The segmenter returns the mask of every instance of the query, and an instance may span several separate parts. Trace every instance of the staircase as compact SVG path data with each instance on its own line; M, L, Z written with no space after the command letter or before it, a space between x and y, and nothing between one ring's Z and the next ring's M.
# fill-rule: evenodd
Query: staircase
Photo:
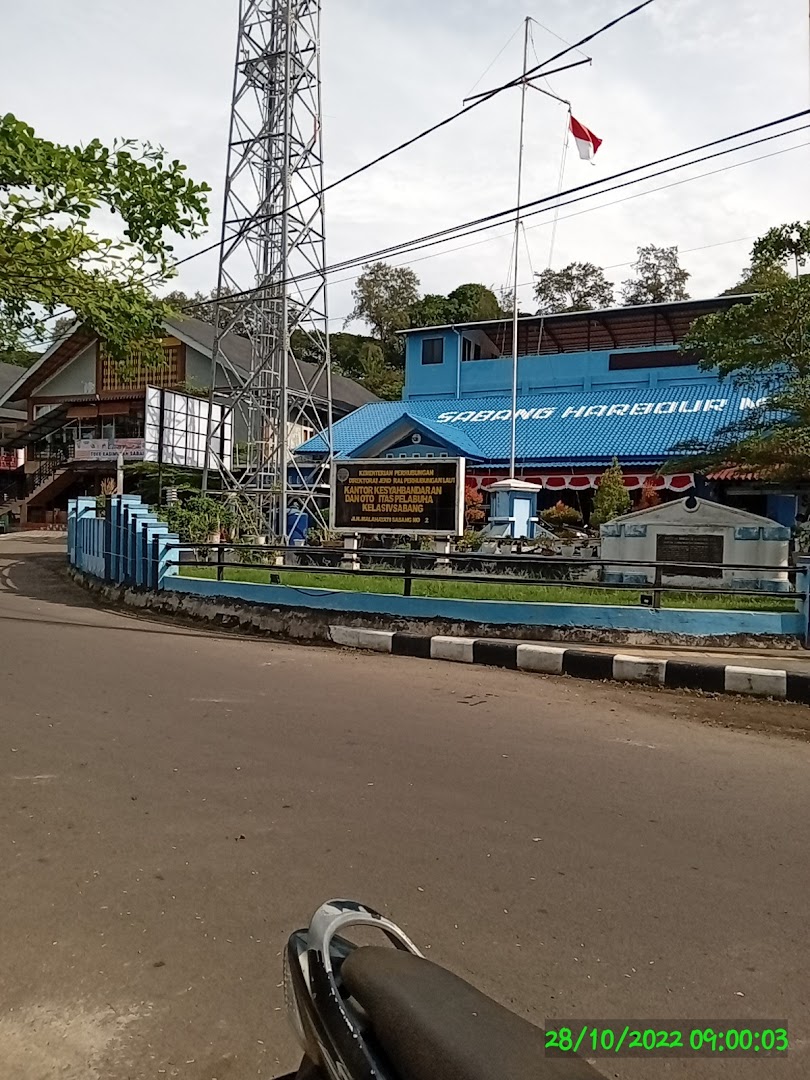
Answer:
M53 499L69 486L73 479L73 472L70 467L71 461L68 451L63 449L43 461L35 473L28 478L28 492L21 506L27 518L27 510L33 506L38 506Z

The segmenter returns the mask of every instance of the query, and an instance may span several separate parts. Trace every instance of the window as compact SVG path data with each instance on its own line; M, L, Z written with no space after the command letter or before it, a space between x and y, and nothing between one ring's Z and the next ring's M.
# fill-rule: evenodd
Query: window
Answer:
M422 365L435 365L443 363L444 343L444 339L440 337L436 338L427 338L422 340Z
M482 359L482 347L480 343L475 342L471 339L466 337L462 339L462 362L475 361Z
M609 359L609 370L632 370L654 368L686 366L694 366L697 362L697 358L680 352L676 350L646 350L641 352L625 353L611 353Z

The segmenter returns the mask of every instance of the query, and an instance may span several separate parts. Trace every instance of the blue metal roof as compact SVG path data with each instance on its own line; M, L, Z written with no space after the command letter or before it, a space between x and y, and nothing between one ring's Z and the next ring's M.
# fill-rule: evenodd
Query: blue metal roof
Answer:
M673 446L688 439L708 440L721 428L742 417L760 394L712 379L699 383L657 387L604 387L584 392L538 394L519 398L516 425L516 455L522 465L603 463L615 456L629 462L658 462L672 455ZM461 399L452 398L368 404L334 424L333 434L336 454L346 457L355 455L361 446L409 416L455 447L459 455L488 465L509 460L511 425L511 400L504 396ZM316 454L325 452L325 442L317 436L299 448L298 453Z

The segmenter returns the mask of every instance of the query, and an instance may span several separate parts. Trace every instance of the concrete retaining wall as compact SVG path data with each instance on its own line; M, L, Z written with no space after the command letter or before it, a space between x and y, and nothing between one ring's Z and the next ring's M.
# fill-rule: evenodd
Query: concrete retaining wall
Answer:
M108 584L72 569L73 578L110 602L204 622L223 628L305 642L325 644L332 642L329 627L337 622L349 627L410 633L434 637L479 638L485 634L488 638L598 644L656 644L758 647L802 648L800 637L779 633L720 633L710 637L681 632L639 631L606 626L596 629L578 625L527 624L518 622L487 623L470 617L456 617L436 611L419 616L413 613L364 611L340 606L340 597L369 598L370 594L351 594L309 589L302 591L282 586L262 586L177 577L166 578L164 590L154 592L125 585ZM476 604L470 601L441 601L428 598L410 598L414 602L442 604ZM401 601L409 598L379 595L378 600ZM250 588L253 601L239 594ZM299 593L295 603L286 602L291 594ZM585 605L547 605L578 608ZM774 615L775 620L794 617Z

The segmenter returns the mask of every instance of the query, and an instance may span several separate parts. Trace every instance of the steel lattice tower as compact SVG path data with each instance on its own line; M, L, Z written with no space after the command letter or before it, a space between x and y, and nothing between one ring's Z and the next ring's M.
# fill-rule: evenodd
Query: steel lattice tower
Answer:
M256 534L287 539L288 510L295 504L308 512L313 525L324 525L331 454L332 403L326 278L321 111L320 30L321 0L239 0L239 21L226 176L211 389L234 407L234 428L242 417L249 434L244 454L229 467L216 456L217 438L209 423L207 461L220 475L223 489L235 493L246 525ZM322 464L305 468L296 463L290 451L311 435L322 434L330 451ZM250 370L231 362L226 355L227 336L237 333L250 339ZM223 370L228 386L221 387Z

